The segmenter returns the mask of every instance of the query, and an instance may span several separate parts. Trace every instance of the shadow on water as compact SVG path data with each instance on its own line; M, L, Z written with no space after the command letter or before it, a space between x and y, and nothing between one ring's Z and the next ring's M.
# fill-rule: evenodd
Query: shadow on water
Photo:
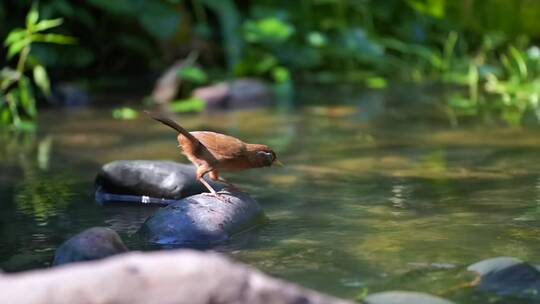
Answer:
M540 244L536 241L540 231L540 130L533 128L514 129L473 124L451 128L443 114L437 110L437 95L429 92L377 91L358 92L344 90L343 96L306 89L299 93L299 107L292 112L273 111L269 109L180 117L185 128L214 130L234 135L251 142L269 143L277 152L286 167L248 171L225 175L263 204L269 222L264 225L237 235L228 243L215 249L272 274L338 296L353 298L363 293L393 288L433 292L466 304L494 298L466 288L451 289L470 279L463 270L466 265L490 257L504 255L517 257L535 263L540 261ZM169 159L186 161L178 154L173 133L145 117L132 121L113 121L107 109L82 109L76 112L52 111L42 113L40 133L15 138L4 133L0 139L0 199L2 210L0 217L0 269L15 271L49 266L56 247L71 235L91 226L108 226L119 232L131 249L145 248L133 235L145 219L153 212L153 208L130 206L98 207L93 202L93 179L102 164L117 159Z

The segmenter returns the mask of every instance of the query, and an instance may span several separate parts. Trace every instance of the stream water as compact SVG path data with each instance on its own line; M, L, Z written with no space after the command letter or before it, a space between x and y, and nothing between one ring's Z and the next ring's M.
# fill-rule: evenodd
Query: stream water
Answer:
M306 91L297 107L180 116L178 120L188 129L211 130L231 134L250 142L266 143L274 148L286 166L223 175L260 201L270 221L265 225L238 235L216 250L271 274L320 291L347 298L356 298L366 293L392 289L414 290L433 293L464 303L480 303L494 297L471 289L455 287L471 279L463 267L483 259L498 256L513 256L535 263L540 262L540 129L533 127L515 128L468 122L452 127L443 114L437 111L437 94L402 94L372 91L359 93L347 92L343 97ZM93 178L103 163L118 159L168 159L186 161L176 148L175 133L145 117L130 121L113 120L110 109L83 108L76 110L45 110L41 112L39 130L34 134L0 134L0 268L9 272L50 266L55 248L72 235L90 226L108 226L118 231L132 250L142 247L132 236L154 209L146 207L101 207L94 205Z

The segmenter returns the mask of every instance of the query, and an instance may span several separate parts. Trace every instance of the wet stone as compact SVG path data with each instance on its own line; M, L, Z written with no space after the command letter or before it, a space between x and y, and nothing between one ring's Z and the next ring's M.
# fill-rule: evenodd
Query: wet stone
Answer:
M182 164L170 161L134 160L135 161L119 160L104 165L96 178L96 183L99 191L107 193L154 197L159 198L178 199L209 191L196 178L194 165ZM222 188L221 184L209 181L212 186L217 190Z
M96 260L128 251L127 247L125 246L120 237L114 230L103 227L92 227L72 237L59 246L55 253L53 265L60 265L74 262Z
M195 195L171 204L166 207L160 209L154 214L148 218L139 231L139 234L146 243L168 247L208 247L226 241L234 234L260 224L264 218L262 210L259 204L247 194L242 192L219 191L220 199L210 194L203 194Z
M516 258L510 257L495 257L497 258L486 259L469 266L467 270L477 273L479 276L479 282L477 286L482 290L492 292L502 296L517 296L540 300L540 272L533 266Z

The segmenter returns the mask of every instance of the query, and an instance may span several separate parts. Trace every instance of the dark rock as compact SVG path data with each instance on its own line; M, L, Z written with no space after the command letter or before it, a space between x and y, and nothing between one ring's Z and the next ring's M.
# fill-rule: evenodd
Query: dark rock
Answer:
M209 194L201 194L189 197L159 210L153 215L148 218L139 231L144 240L151 244L174 246L205 247L225 241L232 235L257 224L263 219L263 213L259 204L245 193L239 192L232 193L221 191L220 195L225 198L225 202Z
M224 82L209 86L199 88L193 91L192 96L205 100L209 109L241 109L258 107L270 105L273 101L274 98L273 93L269 87L262 81L255 79L239 79L229 82Z
M223 256L213 253L184 250L173 250L147 253L129 253L103 260L62 267L0 276L0 294L2 294L2 303L62 304L87 303L144 304L148 303L205 304L211 303L260 304L280 303L285 304L353 304L353 302L334 298L269 276L247 266L232 262Z
M124 160L111 162L103 166L96 179L96 183L101 190L108 193L129 195L134 196L146 196L160 198L178 199L209 191L196 178L194 165L182 164L170 161L155 161L145 160L125 161ZM209 180L209 182L216 190L222 188L222 185Z
M369 296L364 299L363 303L368 304L453 304L449 301L432 295L416 292L404 291L390 291L386 292L382 292L373 294Z
M510 257L498 257L481 261L469 266L467 270L477 273L479 276L478 287L483 290L492 292L501 295L508 295L525 297L529 298L540 299L540 272L534 267L516 258Z
M53 265L58 265L81 261L85 261L101 259L113 255L128 251L128 250L117 233L109 228L101 227L92 227L72 237L59 246L55 254Z

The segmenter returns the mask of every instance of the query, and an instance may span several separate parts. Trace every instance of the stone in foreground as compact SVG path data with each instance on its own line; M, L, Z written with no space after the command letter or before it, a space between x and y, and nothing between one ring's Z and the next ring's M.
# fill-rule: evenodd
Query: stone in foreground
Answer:
M208 191L197 179L195 175L195 167L192 165L182 164L170 161L134 160L135 161L120 160L108 163L103 166L96 179L96 183L100 191L108 193L130 196L146 196L158 198L179 199ZM216 189L221 189L222 185L212 182L209 183Z
M149 217L140 229L140 234L147 243L165 246L172 246L205 247L225 241L232 235L257 225L263 220L263 212L259 204L247 194L242 192L235 192L219 191L225 202L210 194L203 194L195 195L171 204L164 208L160 209L153 215Z
M516 258L510 257L497 257L478 262L468 267L467 270L474 272L478 274L478 288L504 296L506 295L517 296L540 300L540 272L534 267Z
M365 298L363 303L368 304L452 304L453 302L431 295L423 293L407 291L390 291L386 292L382 292L373 294Z
M101 259L110 256L128 251L128 250L117 233L111 229L103 227L92 227L72 237L66 241L56 250L53 265L60 265L75 262Z
M234 263L219 254L198 252L189 250L177 250L148 253L130 253L100 261L76 264L66 267L32 271L7 275L0 275L0 292L2 296L2 303L62 304L83 303L103 304L107 303L126 304L160 303L165 304L205 304L210 303L233 304L269 304L273 303L288 304L352 304L354 303L327 296L265 275L258 271L243 265Z

